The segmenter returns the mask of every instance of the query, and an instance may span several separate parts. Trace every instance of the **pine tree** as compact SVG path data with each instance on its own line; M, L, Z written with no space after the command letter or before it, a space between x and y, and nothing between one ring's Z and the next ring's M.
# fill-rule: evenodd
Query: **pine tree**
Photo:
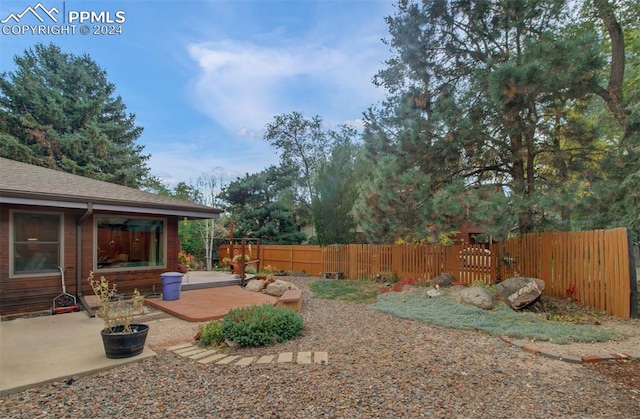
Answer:
M299 231L294 214L292 202L292 188L295 170L286 166L276 167L272 166L256 174L249 174L230 183L222 192L220 196L228 205L234 225L234 236L260 238L263 244L300 244L307 236Z
M376 78L376 84L390 92L380 109L371 109L366 115L365 143L375 179L368 182L369 192L362 200L375 196L381 204L372 203L377 217L386 209L388 218L394 218L396 231L421 235L428 231L434 240L444 232L453 231L462 220L469 219L507 234L512 231L526 232L542 228L552 222L561 224L569 215L563 205L568 192L556 187L555 175L565 170L567 182L573 179L575 171L599 149L591 137L577 139L570 130L560 133L552 129L557 120L568 121L570 105L588 95L597 85L596 71L605 64L594 34L562 32L568 14L563 1L547 0L469 2L443 1L419 3L401 2L395 16L387 18L394 56ZM370 219L364 223L370 236L376 236L377 223ZM393 165L391 170L377 167L380 163ZM396 183L377 177L393 175ZM408 203L414 214L408 214L404 203ZM508 225L492 226L497 219ZM364 212L364 203L357 206Z

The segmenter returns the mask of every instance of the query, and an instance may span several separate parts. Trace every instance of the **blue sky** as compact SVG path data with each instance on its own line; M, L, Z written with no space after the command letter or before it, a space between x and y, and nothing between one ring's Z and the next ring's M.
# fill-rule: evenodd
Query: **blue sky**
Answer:
M389 48L380 40L389 36L384 17L394 13L392 1L359 0L327 1L283 1L275 0L253 1L156 0L152 1L76 1L40 0L47 11L54 7L67 19L72 11L108 12L113 22L118 11L124 12L125 20L121 25L122 35L79 34L80 24L76 21L76 33L66 35L0 34L0 70L13 70L13 57L39 42L56 44L65 52L80 55L86 53L103 69L137 122L145 129L138 141L151 156L148 164L153 174L171 187L180 181L191 182L204 173L216 172L228 179L259 171L279 160L276 154L262 138L265 125L277 115L298 111L309 117L320 115L329 127L344 123L361 124L362 112L382 100L385 92L372 84L372 78L390 56ZM40 2L3 0L0 6L0 21ZM32 15L25 15L19 24L40 24Z

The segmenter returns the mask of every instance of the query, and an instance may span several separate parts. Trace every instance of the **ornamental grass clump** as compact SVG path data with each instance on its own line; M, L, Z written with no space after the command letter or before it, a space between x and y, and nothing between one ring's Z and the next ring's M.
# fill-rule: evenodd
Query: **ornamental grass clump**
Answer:
M143 302L143 298L137 289L134 290L132 299L128 302L124 301L117 292L116 284L110 284L108 280L102 275L99 279L95 279L93 272L90 272L88 279L94 293L98 297L100 307L97 314L103 319L106 333L114 333L115 326L123 326L122 333L132 333L131 322L135 314L144 312Z
M259 306L255 306L233 309L222 318L222 330L224 337L242 346L267 346L276 342L281 343L299 336L304 328L304 318L294 310L282 307L275 307L269 303Z
M225 341L225 337L222 328L221 322L215 320L200 326L200 341L203 345L207 346L221 343Z

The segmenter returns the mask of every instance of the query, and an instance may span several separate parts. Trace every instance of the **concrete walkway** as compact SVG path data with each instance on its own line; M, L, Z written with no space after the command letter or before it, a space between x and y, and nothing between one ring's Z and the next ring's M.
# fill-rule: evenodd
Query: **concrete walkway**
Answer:
M124 359L110 359L106 358L100 332L104 325L100 318L90 318L85 311L51 316L18 319L0 322L0 395L12 393L41 384L94 373L154 356L157 354L146 347L140 355Z

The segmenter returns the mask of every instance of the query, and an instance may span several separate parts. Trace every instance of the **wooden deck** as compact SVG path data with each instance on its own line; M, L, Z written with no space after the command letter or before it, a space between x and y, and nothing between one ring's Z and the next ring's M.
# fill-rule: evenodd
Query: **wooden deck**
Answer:
M266 304L276 304L278 299L268 295L247 290L238 285L227 285L231 281L235 281L239 284L240 280L233 275L213 272L190 272L182 279L182 288L179 300L164 300L159 296L145 296L145 303L153 307L166 312L181 319L191 322L205 322L220 319L231 310L235 308Z

